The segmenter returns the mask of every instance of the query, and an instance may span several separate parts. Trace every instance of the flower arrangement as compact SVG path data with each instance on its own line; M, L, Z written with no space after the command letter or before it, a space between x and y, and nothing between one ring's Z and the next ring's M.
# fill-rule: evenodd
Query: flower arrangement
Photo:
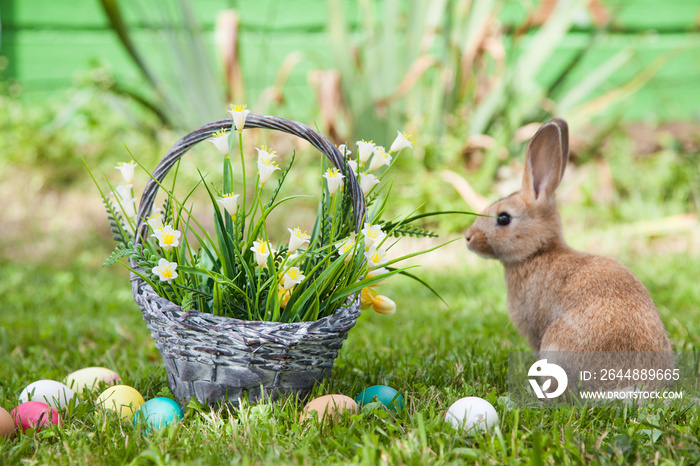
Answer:
M245 107L231 105L232 127L218 132L209 139L222 158L222 177L219 185L200 172L198 181L181 200L174 194L175 186L167 187L136 161L120 163L117 167L125 183L116 187L107 181L112 194L101 189L92 172L104 203L117 246L106 265L120 262L151 286L157 294L186 310L194 310L246 320L285 322L312 321L332 314L359 294L362 308L391 315L397 310L394 301L378 293L376 287L392 276L402 274L429 286L408 271L409 267L396 267L397 262L437 249L433 248L390 259L390 251L401 236L437 236L412 224L415 220L448 212L414 213L387 220L381 217L385 214L392 183L383 181L399 154L413 145L408 137L400 131L388 150L370 141L357 141L357 157L344 145L337 147L344 156L344 168L330 167L324 158L320 180L321 193L314 225L290 225L285 236L274 241L274 232L268 232L266 220L272 211L298 197L278 198L282 187L295 162L295 152L280 168L281 156L266 146L257 147L257 174L253 181L247 171L242 132L249 111ZM162 210L147 217L148 237L136 243L137 203L133 186L135 170L140 165L166 195ZM211 235L194 216L188 202L198 187L205 189L211 204L215 234ZM349 175L357 178L367 206L361 229L357 233L352 202L345 188ZM237 147L239 163L234 169L232 153Z

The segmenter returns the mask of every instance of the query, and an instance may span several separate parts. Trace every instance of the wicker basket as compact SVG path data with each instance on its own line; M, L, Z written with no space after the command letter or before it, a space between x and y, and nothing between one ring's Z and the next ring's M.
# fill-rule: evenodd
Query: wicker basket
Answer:
M180 403L184 405L193 397L205 404L225 402L236 405L245 394L251 402L262 398L273 400L291 395L305 398L316 383L329 375L338 352L360 313L359 297L351 301L351 305L315 322L284 323L241 320L194 311L183 312L176 304L158 296L152 288L133 273L131 277L133 294L165 363L170 386ZM366 208L361 189L352 171L346 171L342 155L328 140L305 125L276 117L248 115L245 128L265 128L286 132L305 139L327 156L332 163L344 173L354 210L355 228L359 230ZM207 139L218 130L231 127L232 119L226 119L208 124L182 138L161 161L152 174L161 183L170 169L192 146ZM140 244L149 231L144 219L151 212L159 184L152 179L147 185L141 199L138 215L136 242Z

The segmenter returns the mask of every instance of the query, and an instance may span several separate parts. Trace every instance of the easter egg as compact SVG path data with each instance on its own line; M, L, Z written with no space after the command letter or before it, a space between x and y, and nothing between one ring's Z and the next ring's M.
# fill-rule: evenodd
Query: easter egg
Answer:
M61 410L65 409L68 405L70 401L75 395L73 391L65 385L59 382L52 380L39 380L28 385L21 393L19 397L19 402L24 403L28 401L37 401L45 403L54 408Z
M105 390L96 400L96 405L109 410L115 411L123 419L131 420L134 414L145 402L141 394L135 388L125 385L116 385Z
M45 403L37 401L29 401L19 405L12 411L12 415L15 425L22 428L23 432L31 428L39 428L45 425L52 424L61 425L61 419L59 413L52 407Z
M65 384L73 390L79 395L86 391L93 390L98 387L101 382L111 385L121 383L121 379L117 373L109 369L100 367L90 367L78 370L68 375L66 379Z
M351 398L347 396L339 394L329 394L314 399L307 403L302 412L301 421L305 420L315 415L319 420L323 420L325 416L333 419L337 418L340 413L348 410L352 413L356 413L358 408L355 401Z
M469 431L473 429L486 430L490 430L498 421L498 415L494 407L487 401L478 397L466 397L458 400L450 406L445 417L445 421L450 422L455 428Z
M389 409L395 411L403 411L404 403L403 397L393 388L383 385L376 385L364 389L355 399L359 407L374 401L375 399Z
M149 400L142 405L136 413L133 419L133 423L136 427L139 423L144 423L148 426L148 430L155 429L159 429L181 420L183 417L183 412L181 408L176 402L171 399L163 397L158 397Z
M11 438L15 437L15 430L16 428L13 416L7 411L4 408L0 407L0 437Z

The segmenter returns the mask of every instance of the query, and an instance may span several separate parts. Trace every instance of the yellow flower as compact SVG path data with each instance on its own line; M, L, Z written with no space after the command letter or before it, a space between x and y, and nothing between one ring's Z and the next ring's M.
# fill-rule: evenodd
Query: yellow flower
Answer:
M376 291L370 288L363 288L361 291L361 309L364 310L370 307L377 313L390 315L396 313L396 305L394 301L387 297L382 295L378 295Z
M235 129L241 133L245 126L245 122L246 118L250 111L246 109L246 105L241 106L232 104L230 107L232 109L228 111L232 116Z
M388 297L381 295L377 295L372 303L372 307L375 312L382 314L391 315L396 312L396 303Z
M287 290L283 287L279 285L278 292L278 296L280 300L280 305L281 309L285 309L291 297L291 290Z

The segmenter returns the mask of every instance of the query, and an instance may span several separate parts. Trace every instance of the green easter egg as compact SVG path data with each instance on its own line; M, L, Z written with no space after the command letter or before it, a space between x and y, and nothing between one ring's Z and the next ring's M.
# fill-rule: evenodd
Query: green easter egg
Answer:
M381 403L389 409L397 412L403 410L404 406L404 401L402 396L394 389L390 387L382 385L376 385L364 389L355 399L359 407L372 402L376 400Z
M161 428L183 419L183 412L179 405L171 399L163 397L158 397L147 401L142 405L133 418L133 424L146 423L148 430Z

